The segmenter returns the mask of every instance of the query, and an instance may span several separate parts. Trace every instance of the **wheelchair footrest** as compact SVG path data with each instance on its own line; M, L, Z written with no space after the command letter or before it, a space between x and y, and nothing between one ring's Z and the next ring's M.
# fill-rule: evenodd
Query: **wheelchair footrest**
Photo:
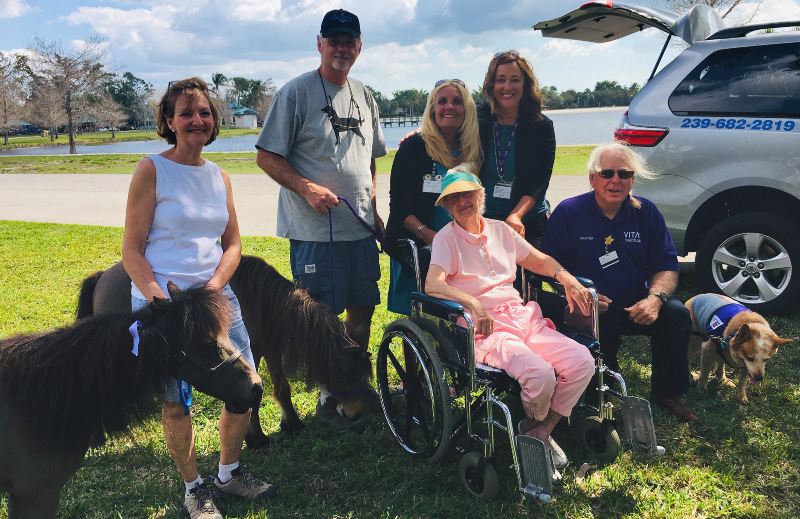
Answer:
M522 491L526 498L535 498L544 503L551 502L553 479L551 452L541 440L533 437L517 434L516 439L518 457L522 478Z
M623 422L625 430L625 437L628 444L650 454L661 455L665 453L665 449L657 444L650 403L645 399L633 396L624 396L622 399L622 408Z

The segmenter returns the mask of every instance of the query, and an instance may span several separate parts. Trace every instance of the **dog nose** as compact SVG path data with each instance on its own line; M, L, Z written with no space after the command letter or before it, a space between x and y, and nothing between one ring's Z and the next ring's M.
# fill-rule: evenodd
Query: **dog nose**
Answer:
M761 382L763 380L763 376L761 375L754 375L753 378L755 382Z
M252 396L254 402L260 402L263 394L263 386L260 384L254 384L251 389Z

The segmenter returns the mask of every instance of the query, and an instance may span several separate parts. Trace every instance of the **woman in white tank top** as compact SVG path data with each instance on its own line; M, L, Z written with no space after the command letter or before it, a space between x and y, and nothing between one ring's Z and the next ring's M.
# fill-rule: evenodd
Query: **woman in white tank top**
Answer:
M206 83L197 77L170 83L159 105L157 124L158 133L174 146L159 154L143 158L135 168L129 191L122 251L124 265L132 280L131 293L134 310L155 298L168 298L166 283L173 280L181 289L199 282L222 292L231 300L234 311L229 337L255 369L248 337L237 300L228 284L240 261L241 241L234 206L230 180L226 172L201 156L204 146L213 142L219 131L218 113L209 96ZM186 488L184 506L190 517L221 518L213 499L212 484L225 493L252 499L270 497L275 494L276 486L245 473L238 462L250 413L232 413L223 408L220 420L220 467L214 483L199 476L191 420L180 397L179 380L165 382L162 422L168 449L180 472Z

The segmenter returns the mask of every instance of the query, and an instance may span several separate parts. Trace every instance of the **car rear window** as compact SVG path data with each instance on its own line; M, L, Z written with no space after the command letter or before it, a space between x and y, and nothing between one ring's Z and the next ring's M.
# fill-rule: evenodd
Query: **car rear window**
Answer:
M669 107L675 114L719 114L749 116L800 116L800 43L767 45L721 50L710 55L685 78L670 96Z

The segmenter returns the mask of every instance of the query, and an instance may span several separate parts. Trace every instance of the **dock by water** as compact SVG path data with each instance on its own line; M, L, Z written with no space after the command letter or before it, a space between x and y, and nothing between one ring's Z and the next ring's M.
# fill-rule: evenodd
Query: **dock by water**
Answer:
M413 115L411 116L403 116L383 117L379 119L383 127L402 126L419 126L421 121L421 115Z

